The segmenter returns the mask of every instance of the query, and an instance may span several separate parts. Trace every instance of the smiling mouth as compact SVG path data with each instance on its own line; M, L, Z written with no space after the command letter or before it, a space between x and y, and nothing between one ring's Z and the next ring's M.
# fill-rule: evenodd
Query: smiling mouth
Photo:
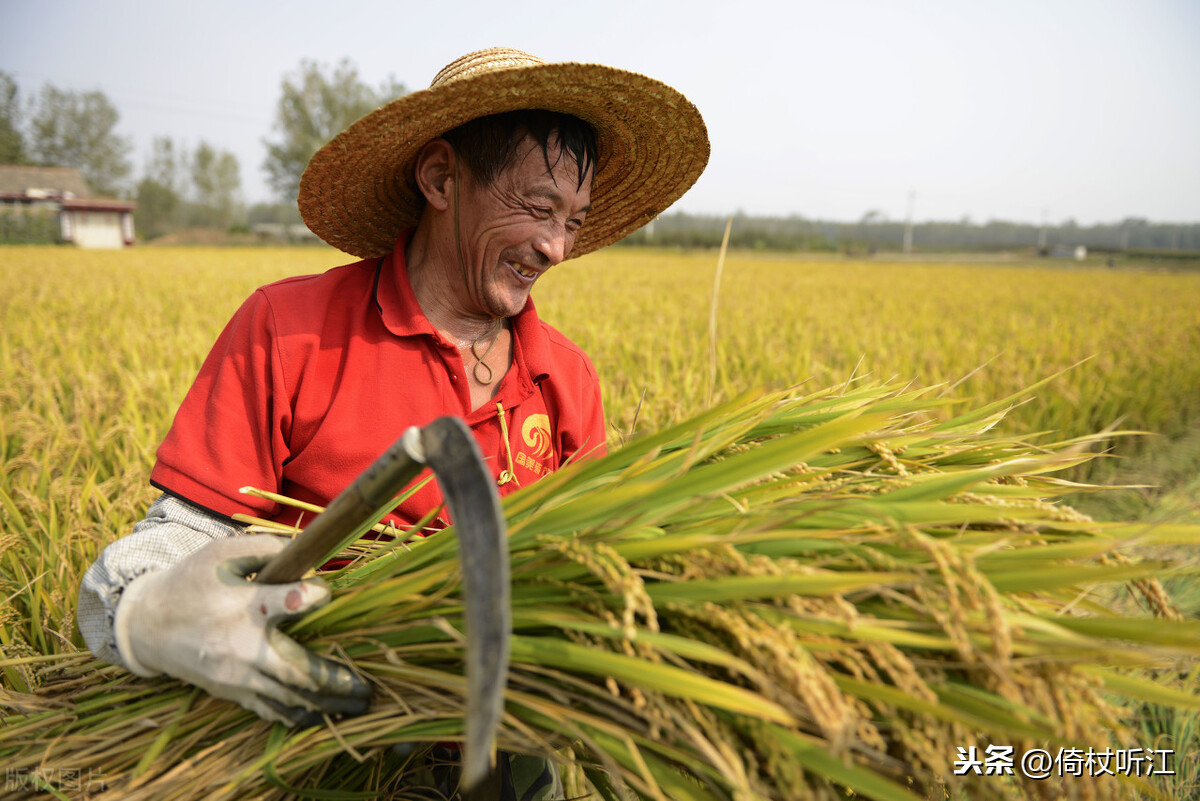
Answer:
M513 262L509 262L510 265L515 272L522 277L528 279L535 279L538 277L539 273L535 270L528 268L521 264Z

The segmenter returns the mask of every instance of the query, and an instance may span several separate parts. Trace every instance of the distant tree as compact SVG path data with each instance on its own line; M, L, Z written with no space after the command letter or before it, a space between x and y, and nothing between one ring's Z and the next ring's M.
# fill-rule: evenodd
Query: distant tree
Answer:
M873 244L880 232L876 230L879 224L886 221L886 217L882 211L877 209L871 209L864 213L855 229L854 237L862 242Z
M42 89L36 101L30 125L29 150L33 160L42 165L75 167L81 171L95 194L114 195L119 192L132 169L128 157L133 145L128 140L114 131L120 115L102 92L94 91L84 93L62 90L47 84Z
M330 71L319 63L307 60L303 61L297 73L285 76L274 127L279 136L277 141L263 140L269 153L262 166L268 177L268 182L282 200L294 202L298 194L300 178L312 155L335 135L362 116L389 101L406 93L405 87L390 77L377 91L361 81L356 66L344 59Z
M236 157L230 152L217 150L202 140L191 158L191 176L197 217L196 221L201 224L227 229L233 224L235 217L240 216L240 204L238 198L240 187L240 170Z
M20 130L21 118L18 86L12 76L0 70L0 164L24 164L26 159L24 140Z
M252 226L259 223L282 224L297 224L303 222L295 203L259 203L251 206L247 211L247 223Z
M1159 244L1153 241L1149 230L1150 220L1143 218L1130 216L1125 218L1118 224L1119 230L1119 248L1126 251L1131 247L1152 247Z
M135 213L138 231L146 237L152 239L177 229L181 224L182 204L184 187L187 182L183 173L183 165L187 155L168 137L156 137L152 144L152 153L147 163L144 174L136 188L137 209Z

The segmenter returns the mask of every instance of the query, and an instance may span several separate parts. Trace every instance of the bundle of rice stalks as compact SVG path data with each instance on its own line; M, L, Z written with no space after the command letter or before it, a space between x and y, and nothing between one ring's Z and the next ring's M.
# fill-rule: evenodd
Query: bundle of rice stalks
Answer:
M832 798L916 799L963 791L972 799L1023 797L1127 797L1147 788L1144 778L1084 776L1047 784L1021 775L953 774L960 747L1011 746L1017 757L1033 748L1100 750L1136 741L1120 705L1129 698L1196 708L1198 699L1143 678L1145 668L1171 666L1200 650L1200 626L1177 618L1153 575L1165 566L1128 559L1129 545L1200 542L1196 528L1096 524L1053 500L1076 487L1050 475L1086 459L1081 441L1036 445L991 433L1014 399L954 415L929 410L953 405L927 391L871 385L796 397L782 393L730 403L594 461L573 465L508 497L514 638L499 749L559 759L577 792L605 799L766 799ZM297 732L265 723L241 709L171 680L143 680L79 654L11 659L0 666L38 673L37 693L5 693L0 760L61 795L63 775L85 775L99 797L160 799L265 797L402 798L430 743L461 741L465 691L462 587L455 536L447 531L428 538L359 543L357 560L330 576L335 600L293 626L290 633L317 651L349 661L378 688L369 714ZM1128 581L1154 616L1122 617L1097 600L1096 585Z

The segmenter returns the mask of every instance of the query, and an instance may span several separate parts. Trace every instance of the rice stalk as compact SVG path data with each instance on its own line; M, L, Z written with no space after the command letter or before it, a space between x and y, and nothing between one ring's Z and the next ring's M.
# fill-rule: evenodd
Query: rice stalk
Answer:
M1200 650L1195 621L1122 615L1109 611L1094 590L1103 583L1134 582L1152 614L1165 612L1154 564L1121 557L1133 545L1157 539L1196 544L1200 529L1090 523L1054 502L1067 489L1052 474L1083 459L1074 442L1030 444L995 434L995 422L1009 402L944 418L945 399L923 390L861 384L803 396L778 393L734 401L594 461L569 467L507 498L513 583L513 661L498 747L562 760L603 798L785 799L841 796L847 789L871 799L912 799L955 787L975 798L1006 798L1046 792L1040 782L951 775L957 745L994 742L1023 747L1097 747L1134 740L1122 703L1197 704L1196 697L1139 679L1131 668L1162 668ZM99 771L110 798L280 798L311 791L401 798L429 743L462 740L464 623L456 538L446 531L400 547L368 539L355 545L358 560L327 576L336 591L332 603L295 624L290 632L316 650L350 662L378 688L368 715L292 732L172 680L142 680L73 652L41 659L5 650L0 758L15 771ZM1131 797L1139 783L1080 779L1054 788L1061 797Z

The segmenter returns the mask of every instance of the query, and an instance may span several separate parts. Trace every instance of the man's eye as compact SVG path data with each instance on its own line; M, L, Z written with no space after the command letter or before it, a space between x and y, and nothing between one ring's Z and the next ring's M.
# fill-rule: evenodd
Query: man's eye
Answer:
M547 207L532 207L532 210L535 215L543 219L548 218L553 214L553 210Z
M566 226L570 231L574 233L579 231L583 224L583 220L573 218L568 220Z

